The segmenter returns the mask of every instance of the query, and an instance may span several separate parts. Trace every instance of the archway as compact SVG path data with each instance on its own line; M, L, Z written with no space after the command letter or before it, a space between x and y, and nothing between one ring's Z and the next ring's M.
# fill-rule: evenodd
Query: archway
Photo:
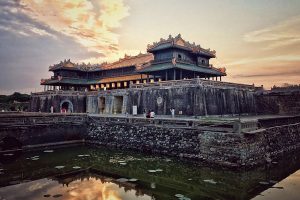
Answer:
M63 100L60 104L60 111L63 113L72 113L73 111L73 105L71 101L67 100Z
M113 114L122 114L123 112L122 113L123 109L123 96L115 96L114 99L113 110Z
M105 97L100 97L99 100L99 110L100 114L104 114L105 113L106 101Z

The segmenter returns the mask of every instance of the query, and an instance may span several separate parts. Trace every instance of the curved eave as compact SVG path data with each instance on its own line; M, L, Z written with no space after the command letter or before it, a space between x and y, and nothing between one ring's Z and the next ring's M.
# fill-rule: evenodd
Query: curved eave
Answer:
M89 85L90 80L82 79L65 79L59 80L56 79L52 80L46 80L43 82L41 82L41 85L78 85L82 86Z
M86 70L78 69L80 68L70 67L57 67L55 68L49 68L49 71L54 71L52 72L59 70L64 70L75 71L88 72Z
M180 69L189 71L193 71L201 73L208 74L216 76L226 76L226 73L224 73L212 68L197 66L198 65L193 65L178 63L175 65L174 65L171 63L166 63L162 64L152 65L150 66L137 71L139 73L153 73L151 72L166 70L175 68L176 69Z
M208 52L202 52L196 51L198 52L192 52L193 54L202 56L210 58L216 58L216 55Z
M185 50L191 52L192 52L192 49L191 49L187 47L174 44L170 43L166 44L164 44L158 45L154 47L147 49L147 52L152 53L158 51L172 48Z

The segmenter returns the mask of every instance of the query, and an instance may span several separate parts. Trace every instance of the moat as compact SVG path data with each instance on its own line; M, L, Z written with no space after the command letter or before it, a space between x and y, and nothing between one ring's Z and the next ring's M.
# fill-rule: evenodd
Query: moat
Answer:
M0 163L0 199L79 199L152 199L269 199L295 199L300 194L297 190L300 185L299 173L300 165L300 154L290 153L282 159L275 160L268 165L245 171L230 170L222 168L213 168L203 165L188 162L172 157L160 157L152 155L135 153L128 151L113 150L106 148L95 148L84 146L74 146L62 148L47 148L25 152L2 154Z

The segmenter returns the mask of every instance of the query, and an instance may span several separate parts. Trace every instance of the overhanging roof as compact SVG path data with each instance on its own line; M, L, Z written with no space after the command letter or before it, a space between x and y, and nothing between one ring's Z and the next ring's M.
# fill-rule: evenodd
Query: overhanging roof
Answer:
M132 75L123 76L113 77L107 77L99 79L91 79L93 80L87 79L78 79L64 78L60 80L56 79L51 79L43 80L41 83L41 85L70 85L87 86L93 84L109 83L114 82L130 81L135 80L144 79L148 77L145 75L138 74L134 74Z
M212 68L197 66L198 65L193 65L180 63L176 63L176 65L174 65L171 63L160 63L162 64L149 65L151 66L142 69L137 72L142 73L149 73L153 72L166 70L175 68L184 70L197 72L201 73L215 75L220 76L224 76L227 74Z

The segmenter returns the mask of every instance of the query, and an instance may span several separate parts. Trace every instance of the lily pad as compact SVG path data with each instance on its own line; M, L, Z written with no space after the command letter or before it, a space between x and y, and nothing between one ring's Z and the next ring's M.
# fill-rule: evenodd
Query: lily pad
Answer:
M78 155L78 157L89 157L91 155L87 154L82 154Z
M129 180L126 178L120 178L115 180L122 183L123 182L127 182Z
M44 150L44 153L50 153L54 152L54 150Z
M81 167L79 166L74 166L73 169L81 169Z
M2 155L6 156L13 156L15 154L9 153L6 153Z
M148 170L148 172L152 173L156 173L156 170Z
M204 182L212 184L216 184L217 182L212 179L207 179L209 180L203 180Z
M164 170L160 169L156 169L156 172L162 172Z
M55 166L56 169L62 169L66 166Z
M127 165L127 163L125 162L121 162L118 164L123 165Z
M138 179L132 178L127 181L131 182L135 182L139 180Z
M154 189L156 188L156 183L152 182L150 186L153 190Z
M39 158L39 156L34 156L29 159L32 159Z
M184 197L179 198L179 200L192 200L189 198L184 196Z
M181 198L185 196L181 194L180 194L175 194L174 196L178 198Z
M269 185L270 183L265 181L261 181L260 183L259 181L259 184L264 185Z

